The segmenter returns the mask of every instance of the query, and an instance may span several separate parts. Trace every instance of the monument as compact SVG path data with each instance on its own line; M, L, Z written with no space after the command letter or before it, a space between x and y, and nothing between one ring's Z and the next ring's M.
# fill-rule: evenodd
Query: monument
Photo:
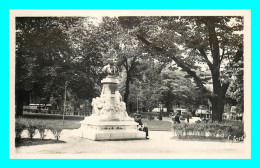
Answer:
M92 115L84 119L81 123L80 131L82 137L89 139L96 140L117 140L122 139L120 140L127 139L145 139L145 132L139 131L137 128L138 123L136 123L133 119L128 116L126 109L126 104L122 101L122 97L117 89L118 83L119 83L118 78L118 73L117 69L113 60L108 60L108 64L103 68L103 72L108 76L101 81L102 85L102 91L100 97L92 98Z

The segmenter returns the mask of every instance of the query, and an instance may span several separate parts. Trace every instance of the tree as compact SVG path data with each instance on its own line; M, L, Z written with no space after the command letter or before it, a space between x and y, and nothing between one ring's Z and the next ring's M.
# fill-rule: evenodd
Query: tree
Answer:
M206 95L202 93L199 89L196 88L194 83L188 78L186 77L187 73L180 70L180 68L176 67L176 64L172 63L170 64L169 64L163 69L161 73L162 85L160 89L161 97L161 102L163 102L164 103L168 113L173 107L174 106L185 106L186 108L193 109L206 102L207 102L207 100Z
M138 100L138 107L142 106L142 110L146 111L150 111L154 108L157 107L160 100L161 95L160 90L162 82L161 75L160 75L164 65L161 64L155 61L154 59L147 55L145 60L144 58L140 60L139 61L139 66L137 67L133 77L133 81L130 85L130 87L129 102L132 106L137 107L137 98ZM131 108L130 111L133 111L134 108Z
M119 24L118 22L118 18L112 17L113 18L105 17L104 16L103 21L100 25L99 30L100 30L101 38L104 42L102 45L104 49L104 55L103 53L104 60L110 59L114 59L117 61L117 65L118 65L122 72L121 74L122 74L125 83L123 93L124 93L123 97L124 103L125 101L127 108L128 106L128 102L130 91L130 83L136 78L138 73L139 73L138 67L140 66L140 60L144 58L145 57L143 53L145 51L140 48L140 44L138 39L137 38L130 35L126 33Z
M17 116L22 115L22 110L25 96L40 97L44 97L46 100L52 96L56 98L59 103L63 98L65 81L68 81L68 86L77 97L83 99L90 99L97 95L96 77L98 70L102 64L100 60L101 55L98 51L98 41L93 40L96 33L91 31L96 29L88 28L91 25L86 18L70 17L65 18L61 17L38 18L32 17L28 17L24 18L17 18L16 21L16 93Z
M45 76L50 76L53 71L54 65L52 69L51 67L55 63L50 60L59 59L59 52L67 52L67 50L60 50L61 47L67 48L66 45L62 44L64 41L62 37L62 31L59 29L57 29L58 25L57 23L58 19L34 18L26 18L20 17L16 19L16 84L15 82L16 90L16 104L17 106L16 115L20 116L23 112L23 108L24 98L30 95L36 95L42 97L44 92L44 87L45 81L50 80Z
M230 85L230 88L228 89L228 93L232 99L233 100L237 101L236 102L235 104L241 108L238 108L240 113L243 112L244 108L244 73L243 71L244 67L242 54L236 54L238 55L234 58L234 62L233 66L234 72L233 79ZM233 104L234 106L234 103L232 103Z
M202 92L207 93L212 105L212 110L213 114L212 119L214 121L222 121L222 114L224 109L224 105L223 101L229 86L231 77L234 71L233 67L235 57L243 57L243 35L240 33L236 33L243 29L243 17L120 17L120 23L124 25L126 29L131 29L131 34L135 36L147 46L160 57L157 58L163 61L173 61L189 75L201 90ZM197 69L196 63L202 63L202 62L206 63L211 74L211 79L213 87L213 92L209 91L205 86L205 81L201 79L199 75L197 75L195 70Z

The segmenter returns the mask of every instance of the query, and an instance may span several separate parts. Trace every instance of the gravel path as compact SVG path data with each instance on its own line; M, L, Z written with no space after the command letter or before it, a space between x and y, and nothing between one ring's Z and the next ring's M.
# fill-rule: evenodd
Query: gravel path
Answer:
M64 130L61 136L61 140L67 143L54 144L50 144L31 146L24 146L16 148L16 153L19 154L95 154L117 154L121 153L126 154L132 154L136 153L141 154L148 154L147 157L151 154L159 154L159 155L152 155L155 156L160 157L161 154L174 154L170 156L181 156L184 154L192 153L199 154L210 155L218 157L225 156L233 158L237 156L246 152L244 143L213 142L180 140L172 138L172 132L160 131L150 131L150 140L137 140L115 141L94 141L82 138L78 135L80 135L77 130ZM196 158L196 154L192 156Z

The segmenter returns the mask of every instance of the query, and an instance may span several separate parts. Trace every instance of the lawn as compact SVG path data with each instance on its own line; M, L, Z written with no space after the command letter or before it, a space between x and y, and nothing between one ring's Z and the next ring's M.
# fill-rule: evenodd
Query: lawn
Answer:
M44 123L48 126L59 127L59 128L68 129L78 129L80 126L80 121L81 121L85 118L82 116L65 116L64 126L62 123L62 115L38 114L25 114L21 117L23 121L24 120L37 119L37 121ZM143 123L146 123L150 131L170 131L172 126L171 122L166 121L152 120L151 121L146 119L142 120Z
M146 119L142 120L143 123L146 123L147 126L150 131L171 131L172 127L172 123L168 121L152 120L151 121Z
M21 120L26 120L37 119L37 121L45 124L50 127L53 127L67 129L78 129L80 126L80 121L81 121L85 118L82 116L65 116L64 125L63 124L62 120L63 116L61 115L42 114L38 114L32 113L34 114L24 114L21 118L23 119Z

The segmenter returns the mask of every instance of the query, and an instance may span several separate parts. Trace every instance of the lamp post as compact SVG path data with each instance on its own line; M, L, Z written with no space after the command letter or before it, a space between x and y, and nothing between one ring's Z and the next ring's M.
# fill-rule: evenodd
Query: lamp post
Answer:
M159 120L162 120L162 109L163 111L162 107L162 103L160 102L159 102L159 110L160 108Z
M66 98L67 86L68 84L66 80L65 84L65 88L64 99L64 107L63 114L62 125L64 125L64 121L66 108Z
M137 92L137 96L136 94L137 100L137 113L139 113L139 98L140 92ZM138 82L137 81L138 89L142 89L140 87L140 84L142 83Z
M138 103L138 94L137 97L137 111L135 112L139 113L139 111L138 108L139 110Z

